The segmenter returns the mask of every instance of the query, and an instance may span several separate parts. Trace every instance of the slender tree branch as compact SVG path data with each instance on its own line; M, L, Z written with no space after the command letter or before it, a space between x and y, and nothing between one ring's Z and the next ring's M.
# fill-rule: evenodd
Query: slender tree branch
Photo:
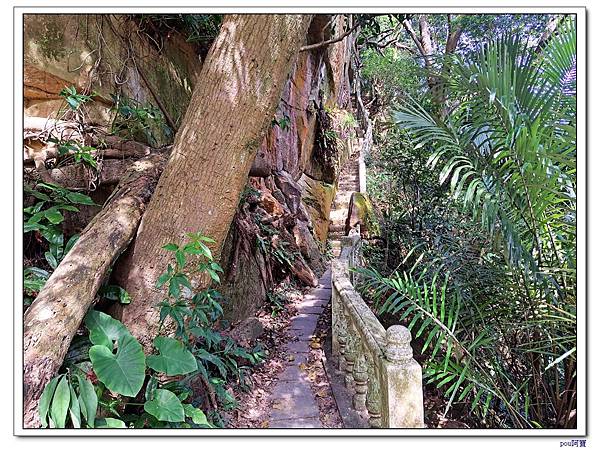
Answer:
M453 32L452 27L451 15L449 13L448 18L448 33L445 51L446 54L451 54L456 50L459 40L463 30L459 24Z
M405 29L417 47L422 56L425 57L427 56L424 49L422 44L411 25L408 19L402 20L402 24Z
M301 52L306 51L313 50L327 46L331 44L336 43L341 41L357 29L361 25L358 23L351 28L339 37L328 40L313 44L301 47L299 50Z
M401 50L404 50L415 55L417 55L417 52L412 48L404 44L397 42L395 43L395 47Z

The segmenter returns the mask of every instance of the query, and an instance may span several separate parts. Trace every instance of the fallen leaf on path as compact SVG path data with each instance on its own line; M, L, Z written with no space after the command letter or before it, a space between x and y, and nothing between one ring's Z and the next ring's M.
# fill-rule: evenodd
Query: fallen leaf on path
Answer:
M323 398L328 396L328 392L327 389L322 389L316 393L317 396Z
M284 409L285 405L286 404L282 401L275 401L272 406L275 409L280 410Z

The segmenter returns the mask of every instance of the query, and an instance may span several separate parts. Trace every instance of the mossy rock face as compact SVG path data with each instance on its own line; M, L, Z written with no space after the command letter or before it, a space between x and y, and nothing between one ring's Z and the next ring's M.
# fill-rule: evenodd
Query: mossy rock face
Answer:
M382 235L379 223L372 204L367 195L359 192L354 192L351 197L345 229L346 234L359 223L361 227L361 234L363 238L370 238Z
M330 107L326 105L320 114L323 119L316 119L315 140L310 158L305 169L306 174L315 179L321 180L329 184L334 184L339 177L342 167L352 151L352 145L356 135L353 125L347 118L353 116L351 112L346 110ZM328 145L323 145L325 141Z
M329 219L331 208L336 192L335 185L312 179L308 176L304 175L298 180L298 184L303 188L302 200L309 212L312 221L313 233L318 240L325 244L327 239L329 227Z
M201 69L201 63L192 45L177 33L165 39L163 46L159 51L151 39L137 29L137 25L123 15L77 14L27 14L24 19L24 98L25 114L29 116L56 116L65 105L59 92L65 87L73 86L80 92L89 90L96 93L95 101L86 105L86 114L90 122L106 126L110 125L114 117L112 94L120 94L135 101L138 105L158 107L155 96L159 98L166 111L176 126L180 124L189 103L194 85ZM172 133L159 122L149 125L157 146L172 142ZM138 72L143 72L143 78Z

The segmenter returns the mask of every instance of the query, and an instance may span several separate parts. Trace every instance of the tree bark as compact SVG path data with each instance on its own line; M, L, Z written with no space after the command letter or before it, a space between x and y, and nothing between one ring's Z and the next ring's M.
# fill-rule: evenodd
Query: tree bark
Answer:
M44 173L38 169L30 168L24 168L25 175L35 179L40 178L45 181L70 189L83 189L87 190L91 187L113 184L117 184L125 174L127 170L136 160L130 158L126 159L105 160L100 163L97 171L84 163L73 164L58 168L44 170L48 177L47 179L43 179Z
M541 52L543 49L549 42L562 22L566 19L567 15L552 15L547 23L546 28L544 32L541 36L536 46L535 51L537 53Z
M61 366L71 341L87 311L94 301L96 294L112 264L133 238L145 207L151 196L165 162L165 157L161 155L151 155L140 160L133 165L100 212L85 229L76 243L53 273L42 290L27 311L24 318L23 354L24 362L24 428L39 427L38 404L43 389Z
M217 260L237 208L239 199L258 148L275 112L285 82L300 47L304 43L312 15L228 15L224 17L220 33L211 48L204 63L188 109L176 137L171 156L141 223L136 239L117 271L120 283L131 295L132 303L122 310L122 321L147 350L158 330L159 313L156 305L164 296L154 287L159 275L166 270L171 254L161 247L170 242L181 243L188 232L200 232L216 240L214 251ZM203 287L206 282L201 276L191 280L195 287Z
M406 19L402 21L402 25L409 35L423 58L425 67L428 71L427 82L433 101L439 106L439 114L444 118L448 113L448 108L446 104L446 89L444 85L444 76L449 69L447 61L443 61L441 71L442 75L436 73L436 69L434 65L434 54L435 48L427 16L423 14L419 16L419 30L420 36L418 36L412 27L410 20ZM452 16L448 14L447 18L448 30L448 34L445 47L445 56L449 55L455 52L463 31L462 27L458 24L453 28Z

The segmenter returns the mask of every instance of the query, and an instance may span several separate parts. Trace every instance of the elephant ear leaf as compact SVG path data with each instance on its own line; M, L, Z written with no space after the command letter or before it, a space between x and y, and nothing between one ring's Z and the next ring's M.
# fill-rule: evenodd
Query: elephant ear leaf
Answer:
M74 389L72 385L70 385L70 401L69 412L74 429L75 428L81 428L81 414L80 405Z
M119 321L104 313L92 309L85 317L85 323L90 332L89 338L93 345L105 345L112 353L113 347L113 341L117 341L123 336L130 334L126 327Z
M144 381L146 364L142 347L138 341L127 333L118 339L118 347L116 355L104 345L95 345L90 348L89 355L95 372L99 380L110 390L115 393L131 397L135 397L141 389Z
M190 351L186 349L183 343L175 339L161 336L159 336L154 340L154 345L158 350L160 354L148 356L147 361L148 366L158 372L164 373L170 376L187 374L197 370L198 366L195 357Z
M144 404L144 410L160 421L175 422L183 422L185 418L184 408L181 402L174 393L165 389L156 389L154 398Z
M207 419L206 416L202 410L194 407L190 404L185 404L183 405L186 416L191 418L194 424L198 425L202 425L211 428L213 427Z
M99 419L95 419L95 428L127 428L125 423L122 421L118 419L112 418L97 418Z

